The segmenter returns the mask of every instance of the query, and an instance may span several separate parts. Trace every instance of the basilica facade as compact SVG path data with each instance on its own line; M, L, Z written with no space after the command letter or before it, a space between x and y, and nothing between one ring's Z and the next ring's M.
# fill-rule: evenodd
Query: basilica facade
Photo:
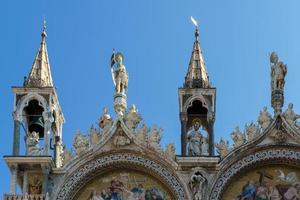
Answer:
M115 111L103 110L97 127L91 127L88 134L84 134L79 131L74 135L73 146L75 153L70 151L62 142L64 117L52 79L48 56L46 41L47 34L45 25L41 35L41 43L29 74L22 86L13 87L14 101L13 113L14 127L12 131L13 147L12 155L3 156L11 173L10 190L2 197L7 200L156 200L300 200L300 124L297 120L300 116L293 111L293 104L289 102L287 110L283 110L285 77L287 73L287 66L280 60L275 52L270 55L271 109L262 108L256 122L248 123L243 131L237 126L231 134L233 145L223 139L214 141L214 125L216 113L216 89L209 79L199 41L199 31L197 26L194 35L195 39L183 86L178 89L179 103L179 116L182 129L177 131L181 136L181 154L176 156L174 144L170 144L164 149L160 144L162 128L156 126L150 127L142 121L142 116L135 105L127 105L127 87L129 79L127 70L123 62L123 54L119 52L112 55L111 60L112 81L115 87L112 102ZM23 138L25 136L25 149L20 148ZM21 191L17 194L17 186ZM115 117L110 116L113 111Z

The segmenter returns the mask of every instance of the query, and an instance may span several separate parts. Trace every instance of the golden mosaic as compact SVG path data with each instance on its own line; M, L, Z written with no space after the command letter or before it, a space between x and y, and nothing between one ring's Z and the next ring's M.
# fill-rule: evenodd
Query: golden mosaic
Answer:
M294 167L279 165L275 166L267 166L255 168L241 175L233 180L229 185L223 195L222 200L300 200L300 170Z
M133 171L124 170L120 171L115 171L104 175L100 175L90 182L83 188L78 193L75 198L77 200L139 200L169 200L173 199L172 196L166 187L163 186L163 184L151 176L143 174L139 172Z

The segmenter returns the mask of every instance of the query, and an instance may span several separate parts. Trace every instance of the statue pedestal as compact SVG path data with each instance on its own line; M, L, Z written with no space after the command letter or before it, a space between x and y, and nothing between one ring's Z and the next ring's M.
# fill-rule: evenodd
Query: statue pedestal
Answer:
M114 95L114 109L118 116L123 116L126 111L127 107L126 95L121 93L118 93Z
M275 115L278 114L280 114L282 110L281 109L284 103L284 99L283 90L273 90L272 93L272 98L271 103L275 113Z

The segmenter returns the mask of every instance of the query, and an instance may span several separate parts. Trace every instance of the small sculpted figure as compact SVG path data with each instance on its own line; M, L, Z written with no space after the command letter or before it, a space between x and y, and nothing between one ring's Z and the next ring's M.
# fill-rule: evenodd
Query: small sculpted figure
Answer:
M236 148L244 144L245 140L245 135L240 131L238 125L233 132L232 131L231 136L234 142L234 147Z
M260 116L259 114L258 122L261 127L262 131L264 131L270 124L272 120L271 114L267 111L267 107L263 107L263 110L260 111Z

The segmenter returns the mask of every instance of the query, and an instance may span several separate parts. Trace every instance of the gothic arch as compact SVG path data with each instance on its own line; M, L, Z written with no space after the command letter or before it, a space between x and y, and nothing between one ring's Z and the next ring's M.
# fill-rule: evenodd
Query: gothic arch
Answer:
M195 95L197 96L192 96L188 98L183 107L185 112L186 111L187 111L189 107L191 107L193 102L197 100L199 100L202 104L202 106L206 108L209 113L211 111L210 107L210 103L201 95Z
M215 200L220 200L225 190L232 179L245 170L258 165L262 165L266 162L269 164L275 163L276 164L280 163L293 166L298 167L300 166L300 153L299 146L295 145L289 145L275 146L267 145L258 148L252 151L253 153L246 155L241 158L236 158L239 156L233 156L234 162L223 163L225 164L216 176L213 185L212 189L210 193L210 198L208 199ZM222 165L222 163L219 164Z
M29 101L33 100L37 100L41 105L46 111L48 107L49 107L47 102L44 97L40 95L37 93L28 93L28 94L24 96L19 100L15 110L17 116L20 121L23 121L23 118L22 113L24 109L27 105Z
M103 174L116 169L119 167L128 169L129 170L138 170L143 173L151 175L156 178L166 186L171 193L174 194L174 198L181 200L188 199L184 188L184 184L180 180L178 176L174 170L166 165L148 157L137 154L133 152L109 152L104 155L87 160L82 164L78 165L76 164L67 170L70 172L57 188L57 192L53 193L58 195L52 199L62 200L73 199L79 190L95 178L96 174Z

